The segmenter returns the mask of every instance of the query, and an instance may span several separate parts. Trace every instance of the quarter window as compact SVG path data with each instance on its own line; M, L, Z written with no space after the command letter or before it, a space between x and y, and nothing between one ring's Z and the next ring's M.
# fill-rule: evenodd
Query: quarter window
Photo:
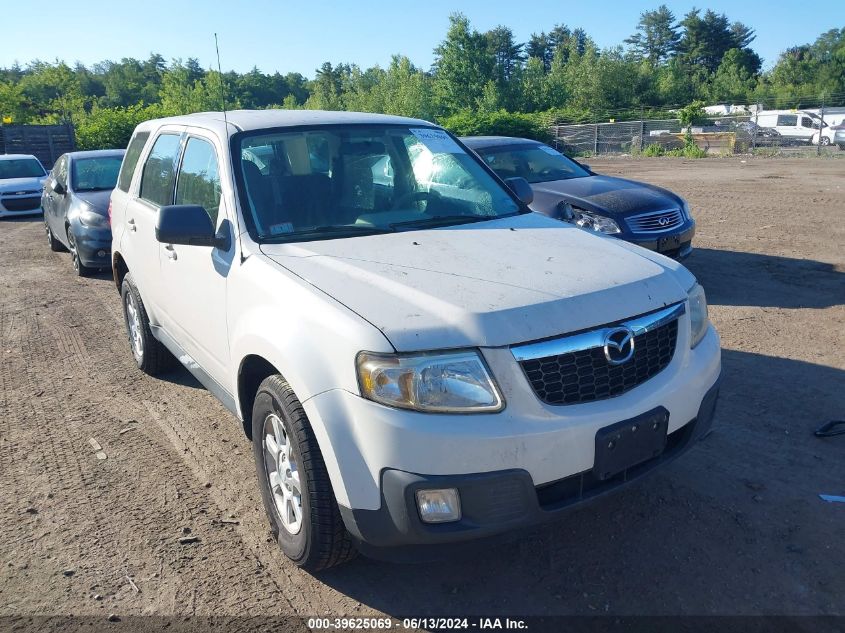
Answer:
M121 168L118 180L117 187L124 192L128 192L136 166L144 146L149 138L149 132L139 132L133 136L127 149Z
M158 137L144 166L141 185L140 196L143 199L160 206L171 204L175 174L175 168L180 146L180 136L176 134L163 134Z
M214 225L216 226L221 196L221 192L217 158L214 148L209 142L198 138L190 138L187 143L179 173L175 200L176 204L200 205L205 208Z

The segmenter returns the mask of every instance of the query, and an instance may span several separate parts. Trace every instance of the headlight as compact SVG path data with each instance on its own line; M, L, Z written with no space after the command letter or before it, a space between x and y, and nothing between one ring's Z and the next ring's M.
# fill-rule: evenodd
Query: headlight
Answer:
M108 218L90 209L86 209L79 214L79 218L82 225L88 228L108 228Z
M690 345L692 349L700 342L706 333L709 322L707 304L704 290L697 282L688 293L688 298L690 310L690 316L691 338Z
M503 408L503 400L493 379L478 352L474 351L406 355L402 354L387 355L364 352L359 353L356 361L360 388L363 396L385 405L427 412L485 412L498 411Z
M573 206L572 210L574 216L573 220L575 224L581 228L607 234L615 234L621 232L617 223L613 220L607 217L595 214Z

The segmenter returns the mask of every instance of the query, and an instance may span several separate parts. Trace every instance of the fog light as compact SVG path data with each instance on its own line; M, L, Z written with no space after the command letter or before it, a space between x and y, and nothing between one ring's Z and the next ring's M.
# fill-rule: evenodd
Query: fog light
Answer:
M435 489L417 490L416 497L419 513L423 522L430 523L439 523L457 521L461 519L460 497L456 488L449 488L445 489Z
M99 258L103 258L106 256L106 252L103 250L99 250L101 251L98 251L97 255Z

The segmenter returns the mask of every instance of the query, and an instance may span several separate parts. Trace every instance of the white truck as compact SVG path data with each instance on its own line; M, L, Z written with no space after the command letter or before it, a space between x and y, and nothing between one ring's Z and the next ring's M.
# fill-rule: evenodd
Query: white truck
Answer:
M373 114L270 110L198 114L141 123L132 137L111 202L114 280L121 292L130 347L139 368L154 376L178 360L240 419L253 446L257 479L271 525L285 554L301 567L316 571L349 559L359 549L373 556L403 558L447 551L468 541L521 530L562 516L569 507L621 486L682 453L710 430L719 386L721 345L708 319L704 290L680 263L633 245L603 237L530 211L531 189L523 179L501 180L451 134L425 121Z

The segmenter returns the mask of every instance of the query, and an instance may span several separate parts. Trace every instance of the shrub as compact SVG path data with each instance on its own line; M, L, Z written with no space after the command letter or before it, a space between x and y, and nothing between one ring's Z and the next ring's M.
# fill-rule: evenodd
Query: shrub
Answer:
M140 123L147 120L167 116L162 106L158 104L146 106L140 104L124 108L96 108L89 113L84 114L79 117L75 126L77 145L79 150L98 149L121 149L126 148L134 128Z
M665 155L665 150L663 146L656 143L652 143L644 148L641 154L647 157L659 157Z
M550 130L541 117L533 114L511 113L503 110L493 112L485 112L463 111L444 118L438 122L453 133L459 136L492 135L510 136L528 138L546 142L551 140Z

